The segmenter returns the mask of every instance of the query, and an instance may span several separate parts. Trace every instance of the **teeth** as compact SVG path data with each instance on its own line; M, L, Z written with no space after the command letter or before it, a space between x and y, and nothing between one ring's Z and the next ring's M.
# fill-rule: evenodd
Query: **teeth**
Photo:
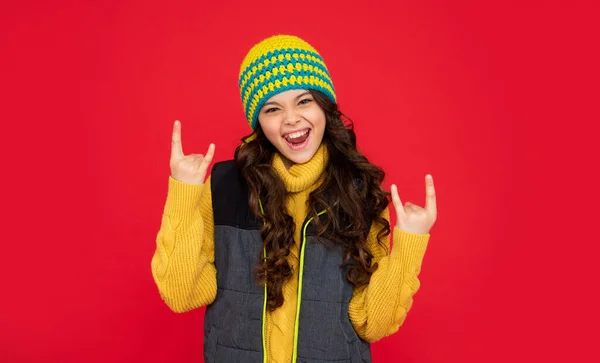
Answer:
M292 139L298 138L305 135L309 131L307 128L307 130L295 132L290 134L286 135L287 138Z

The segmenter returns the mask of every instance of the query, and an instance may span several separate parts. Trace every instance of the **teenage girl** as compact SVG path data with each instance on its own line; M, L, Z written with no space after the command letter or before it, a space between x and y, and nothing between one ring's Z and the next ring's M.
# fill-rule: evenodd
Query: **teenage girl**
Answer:
M382 189L383 171L368 161L358 150L352 125L339 111L330 74L321 56L310 44L295 36L278 35L265 39L250 50L240 66L239 84L244 111L252 131L237 149L233 160L216 163L206 178L216 147L212 143L205 154L184 154L181 142L181 123L176 121L173 127L168 194L151 266L153 276L163 299L173 311L184 312L207 305L204 323L204 362L261 362L278 363L301 362L371 362L370 344L394 333L403 324L420 284L418 277L436 214L436 199L432 177L425 176L426 207L401 202L395 185L387 192ZM397 214L390 251L389 196Z

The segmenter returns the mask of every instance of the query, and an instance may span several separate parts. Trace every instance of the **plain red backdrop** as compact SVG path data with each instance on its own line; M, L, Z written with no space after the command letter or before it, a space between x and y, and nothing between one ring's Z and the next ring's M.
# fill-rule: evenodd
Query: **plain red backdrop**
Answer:
M3 139L1 146L4 192L0 277L0 362L202 362L202 309L179 315L170 311L160 298L151 276L150 263L166 194L172 120L182 119L184 151L203 153L210 142L216 143L216 160L230 159L240 138L248 132L238 95L237 76L241 59L253 44L274 33L290 33L303 37L321 52L332 74L342 110L355 121L360 150L387 172L386 187L396 182L403 200L424 204L424 174L433 173L437 189L439 215L423 265L422 285L405 325L396 334L373 345L374 362L462 362L595 361L597 332L586 333L597 321L595 294L596 252L591 198L595 195L593 175L598 155L590 125L600 119L590 105L598 105L596 42L593 7L574 2L518 2L373 1L351 4L346 1L235 1L105 1L91 2L21 1L3 5L0 26Z

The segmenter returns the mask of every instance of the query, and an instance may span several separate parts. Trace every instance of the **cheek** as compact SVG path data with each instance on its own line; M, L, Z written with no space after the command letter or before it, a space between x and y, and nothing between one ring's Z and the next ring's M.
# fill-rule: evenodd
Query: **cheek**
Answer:
M265 135L271 142L275 141L275 139L279 137L280 133L280 123L275 120L272 118L266 118L262 120L259 120L261 127Z
M317 108L312 110L306 114L306 119L312 124L315 129L324 129L325 125L325 120L326 120L324 112L319 108Z
M325 129L326 119L325 115L322 110L319 109L315 114L314 120L313 123L314 127L321 132Z

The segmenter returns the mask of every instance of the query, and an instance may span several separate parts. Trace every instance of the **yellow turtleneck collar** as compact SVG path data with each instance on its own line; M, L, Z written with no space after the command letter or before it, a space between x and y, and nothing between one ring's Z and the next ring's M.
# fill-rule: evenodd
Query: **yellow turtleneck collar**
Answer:
M279 152L275 153L272 165L275 170L283 181L288 192L294 193L303 191L315 184L323 174L326 165L328 161L328 155L325 143L321 143L321 145L310 160L303 164L294 164L288 170L285 166L283 158Z

